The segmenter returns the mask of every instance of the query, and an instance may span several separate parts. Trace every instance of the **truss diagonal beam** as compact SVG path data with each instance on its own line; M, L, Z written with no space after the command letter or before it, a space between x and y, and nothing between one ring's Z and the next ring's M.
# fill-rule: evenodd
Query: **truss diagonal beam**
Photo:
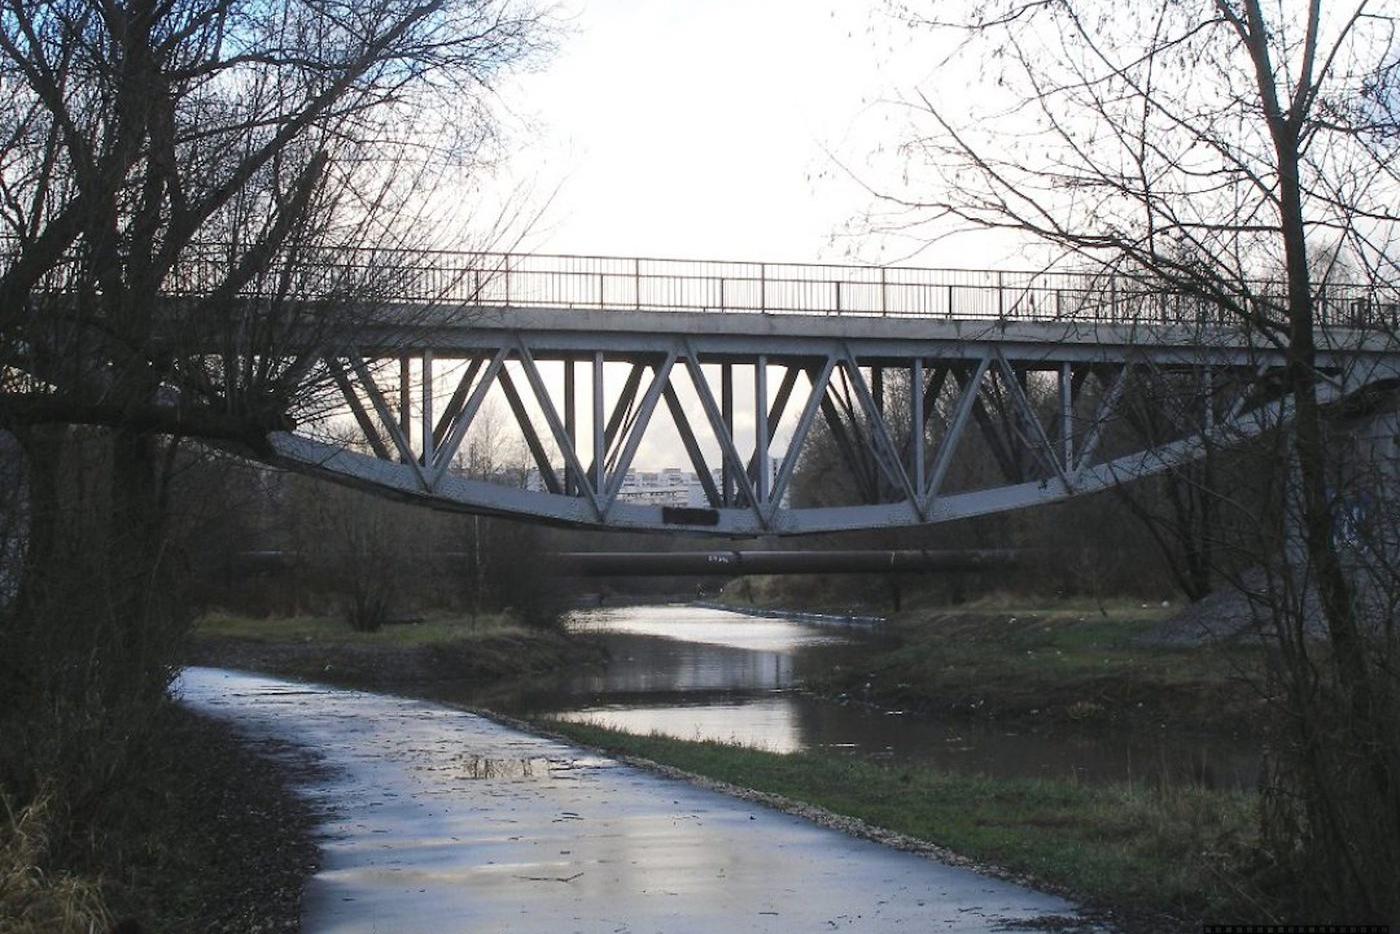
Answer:
M873 443L872 447L876 462L892 485L903 494L904 498L922 515L923 509L921 498L916 495L902 466L899 452L889 436L883 412L861 372L858 362L847 347L841 364L845 370L869 425Z
M327 357L325 361L327 368L345 400L372 451L377 458L387 461L392 460L392 456L364 407L343 369L335 359Z
M562 487L553 466L535 429L529 414L507 368L501 368L497 378L534 461L548 492L555 494L562 494Z
M673 350L659 366L655 367L651 383L643 397L636 416L627 434L611 479L605 492L603 506L605 514L611 509L644 434L650 424L656 405L665 386L669 383L670 373L678 354Z
M828 355L817 375L811 377L811 389L789 443L771 493L768 509L768 520L770 524L788 489L803 447L825 395L836 361L834 356Z
M604 517L598 494L593 485L593 477L584 473L572 440L567 434L533 358L523 338L516 336L516 350L525 374L548 425L566 461L568 468L584 479L580 486L597 519L601 521ZM595 371L595 377L601 377L601 365ZM601 429L596 433L601 435Z
M963 387L952 417L947 428L938 444L928 482L928 488L923 494L924 511L928 511L940 493L954 454L966 429L967 422L978 400L991 360L989 356L982 358Z
M433 432L435 448L440 448L450 426L460 413L466 401L469 392L484 362L484 357L477 356L472 359L459 381L457 386L438 420Z
M685 348L685 362L695 390L699 397L713 433L720 446L722 457L729 465L739 492L746 500L761 525L767 527L766 516L762 513L752 486L747 477L742 458L738 452L701 367L694 349L687 340Z
M420 482L427 489L428 484L403 428L394 418L364 359L356 352L352 351L350 358L351 365L366 393L370 398L380 420L388 432L403 463L411 465Z
M1003 354L998 350L995 354L996 360L1010 397L1013 410L1019 417L1025 431L1029 431L1028 445L1038 458L1049 467L1049 473L1058 477L1069 486L1069 480L1037 415L1029 401L1019 378Z
M709 466L697 441L685 409L669 380L663 388L663 395L674 424L704 492L711 507L720 509L724 504L719 490L715 485Z
M1073 473L1076 479L1084 472L1095 455L1102 438L1103 428L1117 408L1131 377L1132 365L1125 362L1097 408L1075 464Z
M497 349L485 371L475 385L468 399L449 428L443 442L435 452L435 460L431 480L432 488L437 488L460 447L493 382L501 371L509 353L509 347L502 346Z

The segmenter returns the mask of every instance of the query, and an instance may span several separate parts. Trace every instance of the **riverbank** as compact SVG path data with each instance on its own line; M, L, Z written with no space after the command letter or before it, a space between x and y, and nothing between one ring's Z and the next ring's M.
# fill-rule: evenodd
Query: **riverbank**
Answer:
M572 635L561 630L523 627L506 614L485 614L474 620L468 616L440 615L415 622L390 625L373 632L352 631L342 620L329 617L279 617L257 618L213 612L199 621L191 635L185 658L188 664L248 670L351 687L381 689L448 681L473 683L485 691L572 666L599 664L605 658L600 648L585 636Z
M126 764L122 780L112 782L104 798L73 814L74 803L46 797L43 804L18 814L0 815L0 931L12 934L82 934L109 929L145 933L299 931L301 889L317 867L318 851L312 837L318 815L291 787L316 769L309 755L285 745L267 742L251 745L225 723L167 703L161 708L141 761ZM76 839L65 839L62 827L80 827Z
M954 714L1029 730L1051 725L1091 731L1101 725L1231 736L1258 735L1267 711L1262 658L1256 646L1240 643L1162 642L1159 634L1180 608L1120 598L1102 601L1020 597L1000 595L952 606L924 602L890 614L867 652L854 663L804 673L805 688L842 703L856 703L917 714ZM741 593L735 592L726 602L742 612ZM777 612L765 604L764 614Z
M997 779L953 774L915 766L885 766L866 760L814 752L780 754L734 745L628 734L586 724L548 719L532 721L535 728L637 764L720 783L726 791L748 797L890 845L963 860L974 868L1086 902L1104 918L1131 934L1165 934L1198 926L1202 922L1248 918L1250 907L1235 882L1235 867L1256 843L1255 797L1252 793L1163 784L1088 785L1070 781Z

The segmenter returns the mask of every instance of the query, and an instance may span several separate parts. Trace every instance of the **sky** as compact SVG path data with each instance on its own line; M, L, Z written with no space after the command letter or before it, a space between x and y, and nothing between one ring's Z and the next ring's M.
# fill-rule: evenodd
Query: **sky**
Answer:
M923 78L931 41L890 21L878 4L800 0L574 0L560 10L564 27L557 52L545 66L502 87L501 101L510 114L513 153L496 184L496 194L529 188L534 206L546 205L522 244L534 252L785 261L853 261L879 258L878 242L844 235L872 201L865 185L881 183L871 155L893 143L902 120L900 108L887 103ZM945 252L940 264L964 265Z
M908 245L860 235L862 215L875 203L870 190L890 183L891 153L909 120L898 101L927 80L939 57L934 40L890 20L879 2L809 0L565 0L557 52L533 72L507 80L500 88L510 154L487 190L490 216L511 198L533 219L515 252L796 262L880 262L897 256L920 265L985 267L996 258L947 243L911 258ZM668 418L659 412L633 463L639 469L690 465ZM753 430L752 373L739 367L737 385L736 436L742 448L752 446ZM608 364L605 382L609 409L626 375L624 364ZM783 453L791 426L789 418L774 437L774 454ZM588 448L589 415L583 410L580 423L581 448ZM710 464L719 464L718 449L700 433ZM513 422L497 398L495 425ZM794 396L793 411L799 410L807 391L803 381ZM771 371L768 391L775 392L781 373Z

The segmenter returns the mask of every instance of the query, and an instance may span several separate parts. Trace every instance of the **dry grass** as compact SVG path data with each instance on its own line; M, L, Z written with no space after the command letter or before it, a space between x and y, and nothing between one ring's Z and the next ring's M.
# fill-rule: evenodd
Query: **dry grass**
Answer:
M107 930L111 922L98 882L59 871L46 871L43 867L49 848L49 798L43 797L16 813L5 801L0 830L0 933L9 934L82 934Z
M413 623L386 626L374 632L354 630L340 618L321 616L272 617L258 618L221 611L210 611L197 622L193 633L196 638L229 638L265 643L303 643L329 645L424 645L489 636L518 634L524 630L506 614L485 613L474 619L466 614L435 614Z

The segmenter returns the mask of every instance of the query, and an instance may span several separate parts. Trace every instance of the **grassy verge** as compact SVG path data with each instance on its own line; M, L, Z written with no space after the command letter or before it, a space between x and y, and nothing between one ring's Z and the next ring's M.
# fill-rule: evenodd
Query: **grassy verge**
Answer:
M886 640L853 664L807 674L807 685L820 693L909 710L961 713L1022 724L1112 722L1233 733L1251 729L1263 714L1264 702L1258 691L1263 661L1252 647L1218 645L1171 647L1145 645L1142 638L1172 612L1171 608L1120 601L1106 604L1059 601L1032 603L1001 598L985 600L953 608L917 608L897 614L886 627Z
M649 760L719 781L807 804L930 843L1114 910L1131 930L1173 930L1202 918L1223 919L1245 913L1235 889L1227 883L1229 865L1253 844L1256 802L1253 793L1175 786L1118 785L1096 786L1049 780L1004 780L951 774L918 767L896 767L814 753L782 755L739 746L628 734L583 724L546 720L541 725L583 744Z
M376 687L449 680L472 681L487 686L597 660L601 651L588 640L553 630L522 627L504 613L478 617L441 615L410 624L391 625L374 632L356 632L339 619L328 617L284 617L254 618L225 613L209 613L195 626L186 656L190 663L249 669L358 687Z

